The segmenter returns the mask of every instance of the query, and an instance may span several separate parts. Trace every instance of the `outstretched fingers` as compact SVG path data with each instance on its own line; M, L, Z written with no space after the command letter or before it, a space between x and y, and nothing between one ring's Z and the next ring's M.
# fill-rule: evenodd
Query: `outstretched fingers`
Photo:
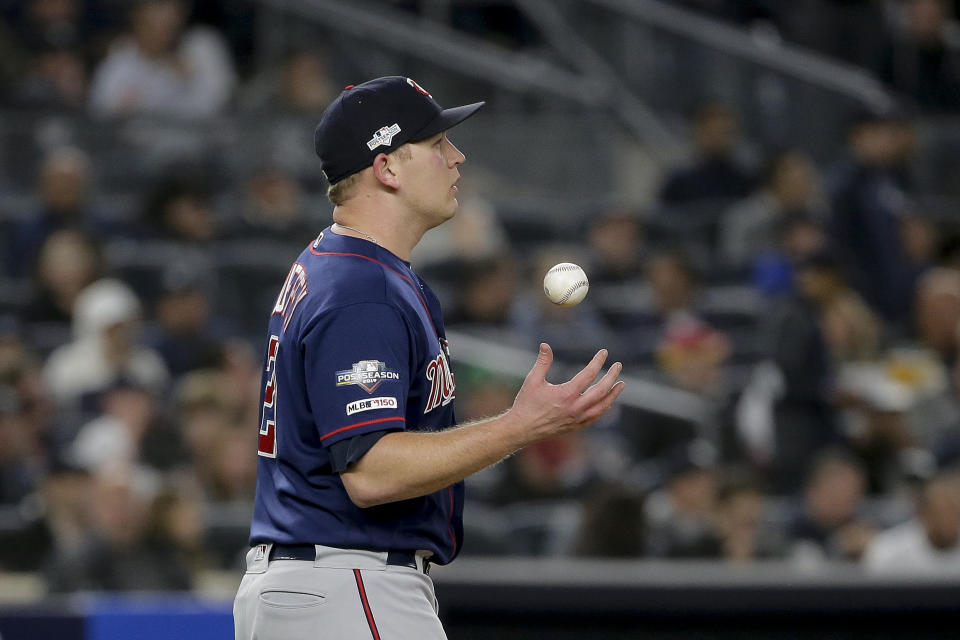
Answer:
M626 386L624 381L617 381L613 386L606 391L606 395L602 396L599 401L584 411L583 418L586 423L590 423L596 420L610 409L613 404Z
M609 352L605 349L601 349L581 371L565 384L573 389L579 394L584 392L590 385L601 371Z
M610 367L605 375L596 383L583 392L578 402L579 408L583 409L591 406L603 399L611 392L618 383L617 379L622 371L622 363L616 362Z

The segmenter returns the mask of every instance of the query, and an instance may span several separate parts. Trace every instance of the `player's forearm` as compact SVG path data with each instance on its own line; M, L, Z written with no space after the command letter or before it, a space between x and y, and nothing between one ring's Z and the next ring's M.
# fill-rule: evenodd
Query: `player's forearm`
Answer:
M364 456L340 476L352 501L362 508L426 495L457 482L531 443L555 437L588 426L608 410L625 386L616 379L623 367L616 362L596 384L590 385L601 370L607 354L605 350L598 352L587 366L569 381L560 385L551 385L545 378L553 359L549 346L543 343L536 363L527 376L510 410L500 416L457 428L435 433L399 432L384 435Z
M444 488L502 459L527 444L510 411L499 416L439 432L396 432L385 435L358 461L341 475L351 499L359 506L366 507L422 496Z

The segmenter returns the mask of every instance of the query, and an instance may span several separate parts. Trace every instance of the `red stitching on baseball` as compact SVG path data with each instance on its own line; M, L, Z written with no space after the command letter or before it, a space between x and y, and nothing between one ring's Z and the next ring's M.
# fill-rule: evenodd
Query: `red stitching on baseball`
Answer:
M588 281L582 280L577 282L568 289L558 302L562 304L567 301L572 294L582 286L588 285Z

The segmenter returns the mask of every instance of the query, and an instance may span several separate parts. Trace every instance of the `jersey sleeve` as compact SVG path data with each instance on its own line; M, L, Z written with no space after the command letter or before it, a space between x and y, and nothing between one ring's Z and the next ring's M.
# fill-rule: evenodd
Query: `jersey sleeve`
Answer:
M360 303L325 312L303 337L303 356L307 394L321 442L326 447L349 438L377 431L404 430L407 399L412 374L411 366L414 344L407 324L397 310L385 303Z
M347 438L343 440L339 440L328 447L332 470L337 473L343 473L353 463L359 460L388 432L383 430Z

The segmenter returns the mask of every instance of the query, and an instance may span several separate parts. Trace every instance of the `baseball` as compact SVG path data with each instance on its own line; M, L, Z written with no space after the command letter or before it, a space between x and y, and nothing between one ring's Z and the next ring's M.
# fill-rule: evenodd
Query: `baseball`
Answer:
M543 284L544 292L550 301L561 306L570 307L579 304L585 297L589 289L589 282L583 269L578 265L571 263L560 263L549 269L545 275Z

